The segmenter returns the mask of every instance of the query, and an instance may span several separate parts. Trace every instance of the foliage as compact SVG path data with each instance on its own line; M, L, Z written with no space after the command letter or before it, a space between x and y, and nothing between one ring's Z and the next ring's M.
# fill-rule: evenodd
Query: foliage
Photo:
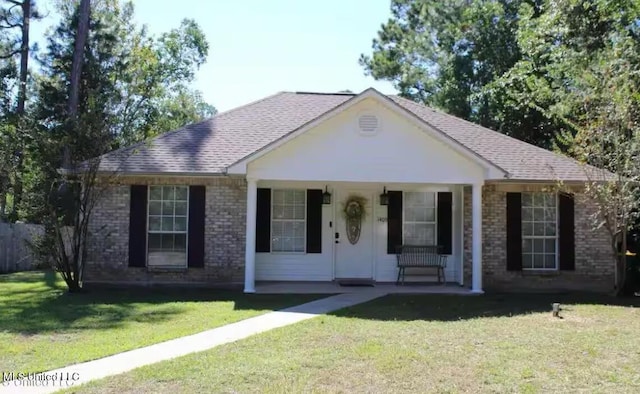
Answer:
M556 0L392 0L391 5L392 18L382 26L373 44L372 56L362 55L359 62L373 78L391 80L403 96L441 108L447 112L542 147L568 149L572 146L571 137L578 131L560 115L570 114L579 103L574 84L593 57L611 51L612 32L624 32L637 42L639 34L638 11L640 3L633 0Z
M517 41L522 53L521 59L507 72L491 85L511 102L525 108L533 108L557 126L549 136L556 146L571 154L572 140L581 125L573 123L585 112L584 102L589 90L595 88L592 72L600 63L619 55L620 39L637 47L638 39L639 4L633 0L547 1L536 7L524 5L520 8L520 20L518 24Z
M18 180L24 196L18 203L15 214L6 219L39 222L48 215L46 206L54 183L58 180L57 168L61 166L64 147L69 147L73 161L79 162L117 148L140 141L203 119L215 114L215 109L204 101L200 93L189 86L197 70L206 60L209 50L205 35L193 20L184 20L179 27L158 36L150 36L146 28L135 23L133 2L122 0L101 0L92 2L88 41L84 53L78 113L94 115L82 119L82 127L69 127L66 110L68 98L79 1L56 1L59 23L47 32L45 46L35 52L38 67L31 70L32 76L29 81L29 93L25 116L20 120L14 115L18 99L19 73L18 62L12 57L0 60L0 154L3 159L0 169L0 220L3 210L12 208L4 201L12 201ZM15 47L18 37L0 28L0 53ZM94 139L96 130L100 130L99 143ZM16 160L16 152L21 152L20 161ZM94 131L85 133L83 127Z
M18 216L18 208L22 205L23 193L23 180L25 173L25 151L29 143L30 129L30 123L25 109L27 100L30 81L28 63L31 51L29 34L32 21L42 19L34 0L3 0L0 6L0 73L2 94L0 108L0 126L4 138L0 138L0 157L3 161L0 170L0 220L10 219L15 220ZM9 191L11 191L11 213L6 212Z
M423 0L393 0L391 6L392 18L382 27L373 43L373 52L371 56L362 55L359 62L373 78L391 80L402 96L440 108L449 113L537 145L550 147L557 125L542 112L522 101L514 100L505 93L509 85L496 84L497 80L511 69L522 57L517 38L521 6L528 5L538 10L540 1L512 0L489 1L485 0L447 0L443 1Z
M342 212L345 219L352 220L364 220L367 215L366 207L367 203L367 199L365 197L358 195L350 195L344 203Z
M579 1L545 1L537 11L527 5L521 8L518 35L518 43L522 52L522 59L495 84L505 86L509 96L541 111L561 125L562 130L555 137L558 146L582 162L596 167L585 166L585 174L589 181L585 186L586 195L595 206L593 217L593 228L604 228L610 236L611 255L617 263L616 276L616 290L622 290L625 279L625 254L619 252L626 250L626 234L636 219L640 204L637 183L640 179L640 62L640 4L633 0L611 1Z
M89 224L93 210L112 180L107 177L98 176L99 159L93 159L86 162L83 171L68 175L51 185L57 189L52 191L50 200L44 205L49 210L43 220L45 227L45 234L39 239L33 241L32 246L39 262L49 262L51 267L61 275L71 292L79 292L83 286L83 280L89 245ZM71 163L77 167L79 163Z
M160 126L175 125L171 120L176 118L191 123L211 114L211 108L203 102L199 93L191 91L188 86L199 66L204 63L208 52L208 45L202 32L194 21L184 20L180 27L157 38L149 37L145 28L134 24L133 3L110 0L97 3L92 12L89 41L85 57L85 68L83 78L86 82L81 93L79 113L86 112L87 106L92 105L106 120L112 140L110 149L151 137L168 130ZM63 123L64 117L55 105L60 102L65 102L73 47L75 15L73 7L63 9L65 16L58 27L48 38L47 52L40 58L44 72L39 82L40 98L38 105L40 118L50 131ZM174 111L168 114L163 111L169 107Z
M600 59L582 75L588 84L582 90L584 97L582 101L583 109L572 123L576 126L577 130L572 150L575 156L602 169L587 167L585 172L589 179L586 188L586 193L595 204L594 221L594 228L604 228L609 233L612 254L617 262L616 277L616 290L623 291L627 269L626 263L627 233L638 218L640 211L640 191L638 187L640 180L640 63L636 61L630 63L629 58L638 56L637 48L626 43L624 38L618 37L616 55L610 58ZM617 51L630 51L627 55Z

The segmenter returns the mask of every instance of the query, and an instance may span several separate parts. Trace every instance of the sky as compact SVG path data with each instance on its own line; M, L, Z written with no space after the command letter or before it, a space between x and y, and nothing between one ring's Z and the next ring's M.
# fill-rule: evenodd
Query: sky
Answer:
M210 46L208 62L200 68L193 86L202 92L206 101L222 112L281 91L306 91L335 92L348 89L358 93L372 86L386 94L396 93L391 83L366 76L357 61L361 53L370 54L372 41L380 27L390 16L390 0L134 0L137 21L147 25L151 34L160 34L178 26L183 18L193 18L204 31ZM41 36L47 25L52 23L54 16L50 14L49 19L34 26L34 37ZM45 13L53 10L53 6L44 0L37 4Z

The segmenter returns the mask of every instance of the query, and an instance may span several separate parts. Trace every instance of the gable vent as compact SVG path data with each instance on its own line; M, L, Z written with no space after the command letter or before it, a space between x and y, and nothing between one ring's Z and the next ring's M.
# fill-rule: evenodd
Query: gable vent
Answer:
M376 134L379 128L379 122L377 116L369 114L359 116L358 123L359 130L361 134L371 135Z

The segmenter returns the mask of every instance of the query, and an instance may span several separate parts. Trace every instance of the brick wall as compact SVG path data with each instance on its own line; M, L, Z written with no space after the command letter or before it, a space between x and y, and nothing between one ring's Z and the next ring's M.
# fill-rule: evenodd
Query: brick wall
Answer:
M109 188L94 210L90 227L91 232L88 264L85 276L85 281L152 283L242 283L244 275L244 262L246 195L246 184L243 179L221 178L122 177L117 184ZM147 272L146 268L128 267L129 211L131 184L200 185L206 185L205 252L205 268L191 268L184 272ZM613 286L614 266L609 253L608 239L605 231L592 231L589 215L591 208L586 198L577 192L575 200L575 236L576 250L575 271L534 272L530 271L506 271L506 193L512 191L540 191L543 186L525 185L488 184L483 189L483 285L486 290L502 290L515 291L569 289L607 291ZM471 259L472 241L471 218L471 187L464 187L464 252L463 269L465 285L471 286Z
M210 178L184 177L123 177L118 180L118 184L108 187L93 212L90 227L89 253L85 276L86 282L155 283L242 283L244 276L244 261L246 202L246 184L244 180L225 177ZM162 185L206 185L205 256L204 268L190 268L184 272L148 272L146 268L128 267L129 219L130 189L131 184Z
M593 206L583 194L575 192L575 271L506 271L506 192L531 192L542 191L544 185L524 185L488 184L483 189L483 286L485 290L525 291L530 290L578 290L607 291L613 289L614 277L614 263L610 253L608 237L605 230L592 230L590 215L593 211ZM471 285L471 248L472 242L471 219L471 186L464 189L464 284Z

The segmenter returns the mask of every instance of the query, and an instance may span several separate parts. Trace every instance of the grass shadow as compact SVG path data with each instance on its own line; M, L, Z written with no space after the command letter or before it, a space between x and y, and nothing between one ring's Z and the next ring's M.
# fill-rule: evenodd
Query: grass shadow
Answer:
M0 308L5 316L0 321L0 331L30 335L55 331L115 328L128 322L155 323L173 319L178 315L185 313L188 307L185 303L198 302L233 302L233 310L274 310L294 305L318 298L312 295L252 295L236 291L205 288L171 287L90 287L86 292L76 293L67 293L65 284L51 272L32 272L0 276Z
M391 295L362 304L330 313L335 316L353 318L386 321L412 321L416 320L431 321L455 321L471 319L497 317L506 317L547 312L551 315L552 303L557 302L564 306L583 304L596 305L612 305L630 307L640 307L640 298L619 298L605 295L573 293L569 294L492 294L480 296L440 295Z

